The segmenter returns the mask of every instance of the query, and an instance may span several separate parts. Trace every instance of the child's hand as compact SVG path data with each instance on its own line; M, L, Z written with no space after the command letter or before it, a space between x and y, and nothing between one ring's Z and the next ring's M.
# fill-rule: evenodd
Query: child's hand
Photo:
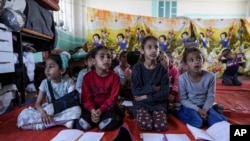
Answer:
M101 110L99 109L96 110L96 115L100 117L101 115Z
M168 101L174 102L175 98L176 97L172 94L169 94L168 99Z
M198 111L203 120L206 120L207 118L207 110L203 109L199 109L199 111Z
M134 98L136 101L140 101L146 99L147 99L147 95L144 95L140 96L134 96Z
M100 119L100 114L99 116L100 112L100 111L93 109L91 111L91 118L92 122L97 123L98 123Z
M52 118L44 111L42 111L41 114L41 118L43 123L48 124L50 124L52 122Z
M125 80L130 81L131 79L131 74L127 74L126 76L125 74Z
M158 92L161 90L161 86L154 86L155 91Z

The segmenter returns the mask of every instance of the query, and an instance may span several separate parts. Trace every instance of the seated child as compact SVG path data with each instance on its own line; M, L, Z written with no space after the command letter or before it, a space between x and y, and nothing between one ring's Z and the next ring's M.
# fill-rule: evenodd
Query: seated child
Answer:
M66 71L68 67L68 56L64 52L60 54L51 54L46 61L45 72L47 79L45 79L41 82L37 99L35 104L35 108L31 107L25 109L18 115L17 124L18 128L37 130L42 130L54 126L59 125L63 125L68 128L72 128L74 119L80 118L81 114L81 108L78 106L76 106L66 109L60 113L53 115L53 105L49 104L51 100L50 94L48 86L48 80L50 81L52 86L53 92L55 99L57 99L67 94L75 89L73 80L66 75ZM42 104L45 96L48 103Z
M204 62L202 52L197 48L189 48L184 51L183 57L183 62L187 64L188 71L179 76L179 94L181 105L181 109L176 112L177 117L182 121L187 124L189 124L195 127L201 128L205 122L210 126L218 122L226 120L226 119L223 115L212 108L215 101L215 94L216 76L212 73L201 69Z
M232 85L241 86L242 84L242 82L238 79L237 75L239 67L241 66L245 67L245 62L243 62L242 63L241 58L236 58L238 57L233 55L231 50L229 49L224 49L221 54L218 58L219 61L226 64L226 68L223 73L222 78L222 83L226 85ZM222 57L227 58L224 60L222 60ZM243 55L242 57L244 57Z
M127 55L127 62L129 65L130 66L126 68L124 73L125 79L123 86L122 84L122 89L120 93L120 96L124 98L126 100L132 100L133 98L131 90L131 78L132 70L134 66L134 65L138 63L140 59L140 52L138 51L129 51Z
M146 36L142 42L142 46L143 62L136 64L133 69L131 81L131 87L134 98L133 105L134 103L134 109L133 113L136 122L139 128L143 130L154 130L158 132L166 131L168 125L167 120L167 99L169 91L169 80L168 76L167 71L164 67L157 62L157 57L158 59L160 49L157 38L153 36Z
M112 57L111 55L112 59L112 62L110 68L112 70L114 70L115 67L119 65L119 60L117 56L119 56L119 54L113 49L111 49L111 51Z
M87 68L81 70L78 75L76 83L76 88L79 93L80 94L81 94L82 88L82 82L84 77L87 72L91 71L93 67L93 63L91 53L90 51L85 58L85 65L87 65Z
M161 64L168 70L169 80L170 80L169 84L170 92L169 90L168 101L168 110L170 111L175 110L179 110L180 108L180 104L178 92L178 83L179 71L174 65L171 61L168 56L164 51L160 51L159 60L160 64Z
M129 66L127 62L127 51L122 51L119 58L120 62L119 65L114 68L114 72L115 72L119 75L120 79L120 81L123 87L125 80L125 75L124 73L125 71Z
M80 119L76 121L76 128L86 130L98 126L101 130L106 131L114 130L123 124L124 115L124 111L121 110L118 106L118 101L117 101L120 89L120 85L119 76L114 72L110 68L112 59L111 52L107 47L103 46L98 46L91 51L94 65L95 69L90 71L84 76L83 81L81 98L82 98L83 113Z

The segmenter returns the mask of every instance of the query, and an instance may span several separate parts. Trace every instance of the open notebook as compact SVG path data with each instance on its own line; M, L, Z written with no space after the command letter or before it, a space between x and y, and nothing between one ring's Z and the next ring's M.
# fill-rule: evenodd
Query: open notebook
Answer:
M187 127L190 131L194 137L195 139L199 140L216 141L229 141L230 135L230 123L229 123L226 121L223 121L216 123L209 127L206 131L192 126L188 124L187 123Z
M80 130L76 129L66 129L61 131L52 139L50 140L53 141L100 141L104 134L103 132L84 132Z
M142 133L141 136L142 140L145 141L190 141L189 137L185 134L168 134L152 133Z

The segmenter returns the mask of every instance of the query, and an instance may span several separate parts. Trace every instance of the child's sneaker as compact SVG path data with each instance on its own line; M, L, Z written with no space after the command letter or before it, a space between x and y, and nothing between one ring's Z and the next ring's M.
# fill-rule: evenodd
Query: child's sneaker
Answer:
M104 129L111 121L113 119L110 118L108 118L104 120L99 123L99 127L100 129Z
M75 120L75 123L74 128L82 130L86 130L90 128L91 128L90 124L86 121L83 119L81 118L78 120L79 119Z
M223 113L223 109L224 109L223 105L219 104L214 104L213 107L214 110L222 114Z

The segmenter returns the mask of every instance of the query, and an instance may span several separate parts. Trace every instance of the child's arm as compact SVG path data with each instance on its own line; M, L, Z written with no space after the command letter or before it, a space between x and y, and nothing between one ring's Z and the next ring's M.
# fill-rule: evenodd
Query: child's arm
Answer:
M142 84L141 75L139 75L141 72L139 74L138 70L139 72L139 68L138 66L136 70L135 68L132 72L131 82L131 86L132 94L135 96L140 96L144 95L148 93L156 92L157 91L155 86L147 84L143 85Z
M168 95L169 91L169 80L168 73L165 68L162 72L160 91L152 94L147 95L147 101L151 101L153 103L158 103L158 101L167 100Z
M52 121L52 119L43 108L42 105L44 98L45 93L44 93L40 90L38 94L37 101L36 99L35 107L39 112L41 115L41 119L43 123L48 124Z
M172 91L176 92L177 94L178 92L178 82L179 74L179 70L174 66L172 67L173 71L173 76L172 76L174 80L172 87Z
M108 109L112 109L113 107L114 106L115 106L117 101L116 101L118 97L121 85L120 84L119 76L118 75L114 75L113 79L112 88L111 86L111 91L110 95L103 105L101 105L100 109L102 114L104 112Z
M82 88L83 78L84 74L85 74L83 70L79 72L76 83L76 89L81 95Z
M209 110L212 106L215 100L215 96L216 82L216 76L214 75L212 75L210 81L208 88L207 98L202 108L206 110Z

